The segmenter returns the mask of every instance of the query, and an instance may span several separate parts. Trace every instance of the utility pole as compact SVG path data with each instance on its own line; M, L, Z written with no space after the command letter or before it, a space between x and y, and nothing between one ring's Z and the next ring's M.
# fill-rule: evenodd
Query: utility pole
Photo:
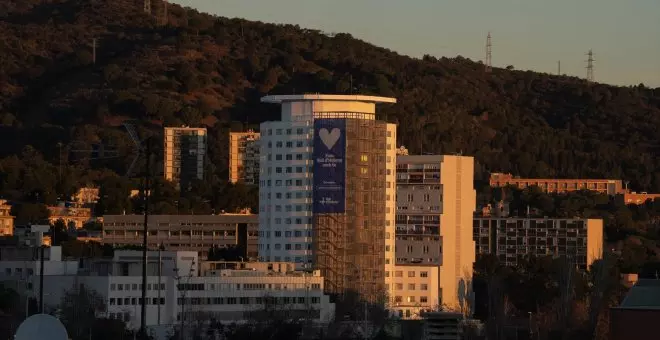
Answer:
M158 311L157 324L160 325L161 323L161 288L162 266L162 244L160 244L158 250L158 288L157 286L158 292Z
M43 315L44 309L44 258L45 246L41 244L40 251L40 283L39 281L40 288L39 313Z
M92 43L93 55L93 64L97 63L96 62L96 45L97 39L95 38L94 37Z
M151 140L149 137L146 141L146 163L144 177L144 185L142 189L144 208L143 243L142 255L143 259L142 267L141 316L141 320L140 331L142 339L146 339L147 334L146 331L146 305L147 286L148 252L147 248L148 225L149 205L150 187L151 171L150 167L151 159Z

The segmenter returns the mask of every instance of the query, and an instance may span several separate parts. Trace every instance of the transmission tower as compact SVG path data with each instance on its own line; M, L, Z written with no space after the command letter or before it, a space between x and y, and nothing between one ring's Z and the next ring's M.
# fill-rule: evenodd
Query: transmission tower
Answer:
M151 14L151 0L144 0L144 3L143 8L145 13Z
M587 81L589 82L593 82L594 80L594 64L593 53L591 49L587 54L588 57L587 62Z
M492 42L491 33L489 32L487 37L486 48L486 69L485 67L486 72L491 72L492 68Z

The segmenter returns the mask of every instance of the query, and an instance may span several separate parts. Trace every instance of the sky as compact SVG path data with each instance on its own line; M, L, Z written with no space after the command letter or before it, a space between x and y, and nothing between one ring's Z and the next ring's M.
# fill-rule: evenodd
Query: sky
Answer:
M355 37L406 55L420 57L424 55L453 57L459 55L475 60L485 60L486 34L492 33L492 62L495 67L513 66L517 69L556 73L560 60L562 73L586 78L586 53L592 48L594 55L594 73L596 81L619 85L635 85L643 83L647 86L660 87L660 0L259 0L173 0L173 2L205 12L226 17L236 17L272 23L297 24L304 28L318 29L330 33L348 32Z

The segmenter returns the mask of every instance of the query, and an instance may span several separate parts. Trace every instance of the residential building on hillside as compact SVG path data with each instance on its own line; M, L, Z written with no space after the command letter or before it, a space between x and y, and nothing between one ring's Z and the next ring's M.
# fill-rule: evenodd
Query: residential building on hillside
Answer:
M149 226L148 245L150 249L156 249L161 245L168 250L194 251L200 253L202 258L206 258L211 247L222 247L236 246L243 250L243 256L245 260L254 259L258 256L257 250L258 234L258 216L253 214L221 214L217 215L149 215ZM131 245L136 246L142 245L144 219L142 215L105 215L103 221L103 243L119 246Z
M587 219L531 218L474 218L474 236L477 254L494 254L503 265L516 267L520 260L530 255L559 257L564 256L572 260L580 269L585 270L595 261L603 257L603 219Z
M492 173L490 177L490 187L504 187L510 185L523 189L527 187L535 186L539 187L542 191L550 193L560 193L584 190L588 190L611 195L624 194L626 191L621 180L607 179L541 179L519 178L510 174L496 173Z
M259 181L259 145L260 133L249 130L246 132L230 132L229 151L229 181L232 183L242 182L249 185L258 185Z
M72 200L80 206L87 205L92 205L97 203L99 198L99 188L91 187L81 187L75 195L73 195Z
M79 229L83 227L85 223L91 221L92 217L92 212L91 208L78 207L77 205L66 202L59 202L57 206L48 206L47 208L49 212L49 220L51 224L55 224L58 220L62 220L69 229Z
M376 103L396 103L395 98L389 98L355 95L333 95L307 94L305 95L269 96L262 98L262 102L281 104L282 120L262 123L260 127L260 222L259 257L266 261L293 261L302 266L312 266L321 270L327 291L342 294L348 290L356 290L365 300L376 301L386 293L386 273L394 271L394 241L396 126L376 119Z
M14 227L14 221L15 217L11 213L11 207L6 200L0 199L0 236L8 236L13 235Z
M295 319L306 319L315 323L329 323L334 315L334 306L323 292L323 280L319 271L305 272L291 271L293 264L240 262L236 263L213 262L208 264L200 262L196 252L149 251L147 271L147 327L154 329L165 327L172 331L173 326L184 325L186 333L203 322L213 319L224 323L241 322L263 317L264 305L269 304L274 307L274 311ZM99 294L106 309L98 313L109 318L123 320L131 330L140 327L142 276L142 253L137 251L116 250L113 258L75 260L74 272L64 270L49 272L44 275L45 300L46 312L53 311L60 303L65 292L84 287ZM23 278L13 277L14 282L28 282L33 289L29 293L39 297L39 275L31 275ZM235 265L237 269L224 269Z
M207 132L206 128L175 127L166 127L164 131L164 173L165 179L174 183L177 188L187 190L192 180L203 180L207 145Z
M404 290L409 286L403 285L404 291L400 291L397 287L390 287L390 296L395 298L394 305L404 316L417 315L424 310L432 310L441 305L456 309L460 303L459 291L471 293L471 287L460 286L469 281L475 259L475 246L472 234L472 222L476 206L476 192L473 185L474 171L474 161L473 157L445 155L397 156L396 181L397 190L396 195L397 210L396 215L396 271L406 273L407 266L426 266L425 272L438 274L429 283L426 301L411 300L406 296L413 296L412 292ZM402 297L403 302L397 301L396 296ZM429 299L437 295L440 299ZM434 267L439 270L431 271Z
M660 198L660 194L656 193L651 193L651 194L644 192L639 193L635 192L629 192L623 194L623 199L625 204L633 204L640 205L644 204L648 201L652 201Z

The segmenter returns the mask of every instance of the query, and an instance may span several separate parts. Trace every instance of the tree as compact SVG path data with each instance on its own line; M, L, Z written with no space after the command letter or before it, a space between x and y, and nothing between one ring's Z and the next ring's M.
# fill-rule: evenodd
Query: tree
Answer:
M99 313L105 312L105 306L103 298L95 291L90 289L82 284L66 292L62 298L57 313L72 340L87 340L94 331L94 326L97 322Z

